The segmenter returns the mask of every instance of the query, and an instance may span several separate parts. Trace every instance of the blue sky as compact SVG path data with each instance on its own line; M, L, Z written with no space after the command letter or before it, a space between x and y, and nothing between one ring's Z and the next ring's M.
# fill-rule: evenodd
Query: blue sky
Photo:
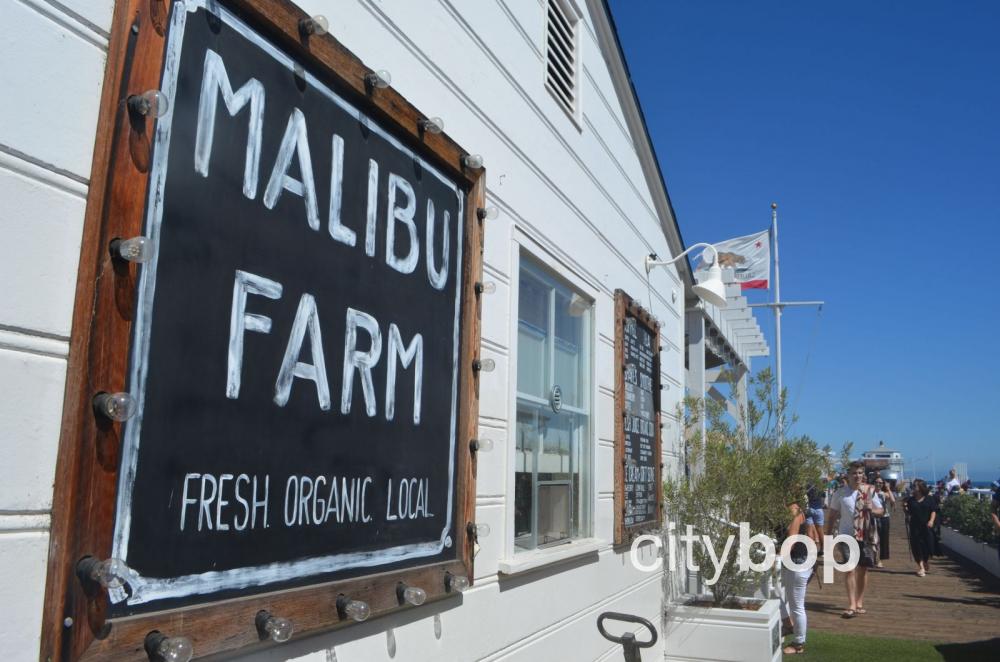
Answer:
M1000 476L1000 326L994 251L1000 248L1000 1L805 2L693 0L661 2L611 0L610 5L686 243L717 241L767 228L772 200L779 204L782 292L784 300L822 299L828 302L819 318L813 309L790 309L783 318L784 382L800 419L796 429L836 448L849 439L862 451L882 440L904 452L922 475L943 474L953 462L968 462L974 480ZM757 315L773 349L773 317L763 311ZM765 301L771 292L749 292L751 301ZM769 360L756 359L755 370Z

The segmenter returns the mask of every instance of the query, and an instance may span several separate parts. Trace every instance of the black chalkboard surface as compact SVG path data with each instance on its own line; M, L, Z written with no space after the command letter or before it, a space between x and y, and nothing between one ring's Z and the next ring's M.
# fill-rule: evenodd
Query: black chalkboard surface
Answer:
M660 478L661 444L659 420L660 402L659 325L625 293L619 290L616 294L616 357L619 373L616 396L620 417L616 438L616 500L618 514L616 525L616 543L626 542L630 535L658 526L660 522Z
M128 613L447 560L456 558L455 469L463 247L466 191L369 116L348 102L221 6L215 13L174 5L162 84L171 108L157 125L145 234L156 241L156 257L142 267L128 374L130 392L139 400L139 414L125 424L113 550L136 574L117 613Z

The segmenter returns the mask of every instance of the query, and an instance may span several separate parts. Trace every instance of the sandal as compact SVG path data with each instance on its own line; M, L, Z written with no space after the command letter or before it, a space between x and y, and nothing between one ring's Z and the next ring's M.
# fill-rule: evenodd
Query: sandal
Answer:
M841 618L846 619L850 619L854 618L857 614L856 610L850 609L845 611L841 614Z
M784 647L782 651L784 655L803 654L805 651L804 644L792 644Z
M859 607L854 611L859 615L863 615L867 613L867 609L860 607Z

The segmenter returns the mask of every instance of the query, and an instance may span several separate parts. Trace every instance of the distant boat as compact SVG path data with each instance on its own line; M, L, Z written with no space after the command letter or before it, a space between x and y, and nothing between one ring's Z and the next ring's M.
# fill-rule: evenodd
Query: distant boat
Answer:
M901 451L886 447L884 441L880 441L878 447L863 453L862 460L868 470L878 471L880 476L886 481L890 481L894 484L902 480L904 476L904 459Z

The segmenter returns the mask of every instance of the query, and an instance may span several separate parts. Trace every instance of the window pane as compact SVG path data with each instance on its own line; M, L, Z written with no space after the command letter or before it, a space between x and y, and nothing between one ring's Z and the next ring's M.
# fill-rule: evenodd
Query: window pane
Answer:
M523 324L519 324L517 368L517 390L522 393L533 395L540 398L548 397L548 361L546 357L546 336L536 328Z
M538 431L537 417L534 411L519 407L517 415L515 463L515 542L519 547L533 548L532 533L533 516L532 511L534 501L533 496L534 456Z
M547 397L550 389L548 369L549 363L546 357L546 350L549 334L549 288L539 281L529 272L522 268L520 275L519 293L518 358L517 391L542 398Z
M590 532L590 404L588 395L590 363L591 306L588 301L555 279L547 277L541 269L522 262L519 281L519 317L517 344L517 419L514 492L515 510L515 548L532 549L542 545L559 543ZM564 408L558 413L552 410L549 399L553 385L561 386Z
M554 357L554 383L560 386L564 404L581 409L586 408L588 383L586 377L589 370L588 354L585 350L587 331L586 323L589 318L590 305L578 295L565 291L557 291L554 315L555 328Z

